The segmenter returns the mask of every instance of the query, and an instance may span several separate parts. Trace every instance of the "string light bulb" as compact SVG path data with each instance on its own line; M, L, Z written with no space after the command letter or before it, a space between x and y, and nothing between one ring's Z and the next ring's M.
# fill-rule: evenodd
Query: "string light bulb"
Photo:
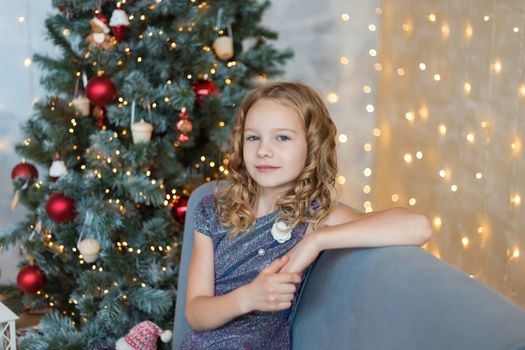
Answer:
M471 25L469 24L467 24L465 28L465 33L464 31L465 37L466 39L470 39L473 35L473 29Z
M492 67L493 69L496 73L500 73L502 69L502 66L501 61L497 60L493 63Z
M436 217L434 217L432 223L433 221L433 224L436 229L440 229L442 225L442 219L438 216Z

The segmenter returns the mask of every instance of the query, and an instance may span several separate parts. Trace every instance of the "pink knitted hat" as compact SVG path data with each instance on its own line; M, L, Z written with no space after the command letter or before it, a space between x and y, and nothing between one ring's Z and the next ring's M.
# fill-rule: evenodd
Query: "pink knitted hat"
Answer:
M172 337L172 331L162 329L151 321L143 321L134 326L128 333L127 335L119 339L116 344L116 350L157 350L157 340L160 335L162 341L168 343Z

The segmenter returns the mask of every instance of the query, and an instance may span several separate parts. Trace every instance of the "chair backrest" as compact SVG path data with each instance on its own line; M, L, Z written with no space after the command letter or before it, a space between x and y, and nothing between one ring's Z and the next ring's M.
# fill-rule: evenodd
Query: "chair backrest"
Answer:
M193 247L194 239L194 210L196 206L203 197L209 194L213 193L213 188L216 182L214 181L200 186L193 191L187 203L187 209L183 236L181 260L179 268L176 304L172 348L174 350L179 350L183 338L189 329L189 325L185 316L186 294L188 269ZM219 189L228 182L223 180L219 182Z
M507 300L503 296L449 264L436 258L421 248L414 246L392 246L377 248L337 249L323 252L305 279L298 302L292 328L292 349L311 350L322 348L333 349L347 349L352 347L364 350L389 349L466 349L491 350L496 349L525 350L525 311ZM173 350L178 350L189 326L185 316L186 290L188 267L193 247L194 209L203 196L213 193L214 182L201 185L191 195L188 202L179 275L174 327ZM220 181L219 189L227 182Z

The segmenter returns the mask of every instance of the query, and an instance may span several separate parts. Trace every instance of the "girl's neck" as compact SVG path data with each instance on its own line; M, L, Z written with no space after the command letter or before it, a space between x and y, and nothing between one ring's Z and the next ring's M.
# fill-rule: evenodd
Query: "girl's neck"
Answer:
M262 217L274 211L275 209L275 205L269 206L261 206L263 205L257 206L257 204L254 210L255 217L258 218Z
M276 209L276 203L278 199L285 191L273 191L263 190L259 189L256 197L254 207L254 211L256 218L266 215L272 212Z

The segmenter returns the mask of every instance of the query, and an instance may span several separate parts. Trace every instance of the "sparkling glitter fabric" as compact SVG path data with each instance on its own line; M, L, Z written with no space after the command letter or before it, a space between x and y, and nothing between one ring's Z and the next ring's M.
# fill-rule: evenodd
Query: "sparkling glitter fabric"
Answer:
M196 230L212 238L214 246L215 282L215 296L227 293L254 280L263 268L289 251L303 236L307 227L306 223L301 223L294 228L291 239L283 243L279 243L271 236L271 229L278 214L278 210L256 219L255 225L252 231L231 239L226 237L227 229L220 225L215 197L211 194L202 198L197 205L194 213ZM181 346L181 350L211 349L215 350L248 349L258 350L287 349L291 348L290 330L298 293L303 282L297 286L291 309L274 312L263 312L255 311L238 317L226 324L216 329L207 331L197 331L191 328L185 336ZM312 265L302 272L302 281Z

